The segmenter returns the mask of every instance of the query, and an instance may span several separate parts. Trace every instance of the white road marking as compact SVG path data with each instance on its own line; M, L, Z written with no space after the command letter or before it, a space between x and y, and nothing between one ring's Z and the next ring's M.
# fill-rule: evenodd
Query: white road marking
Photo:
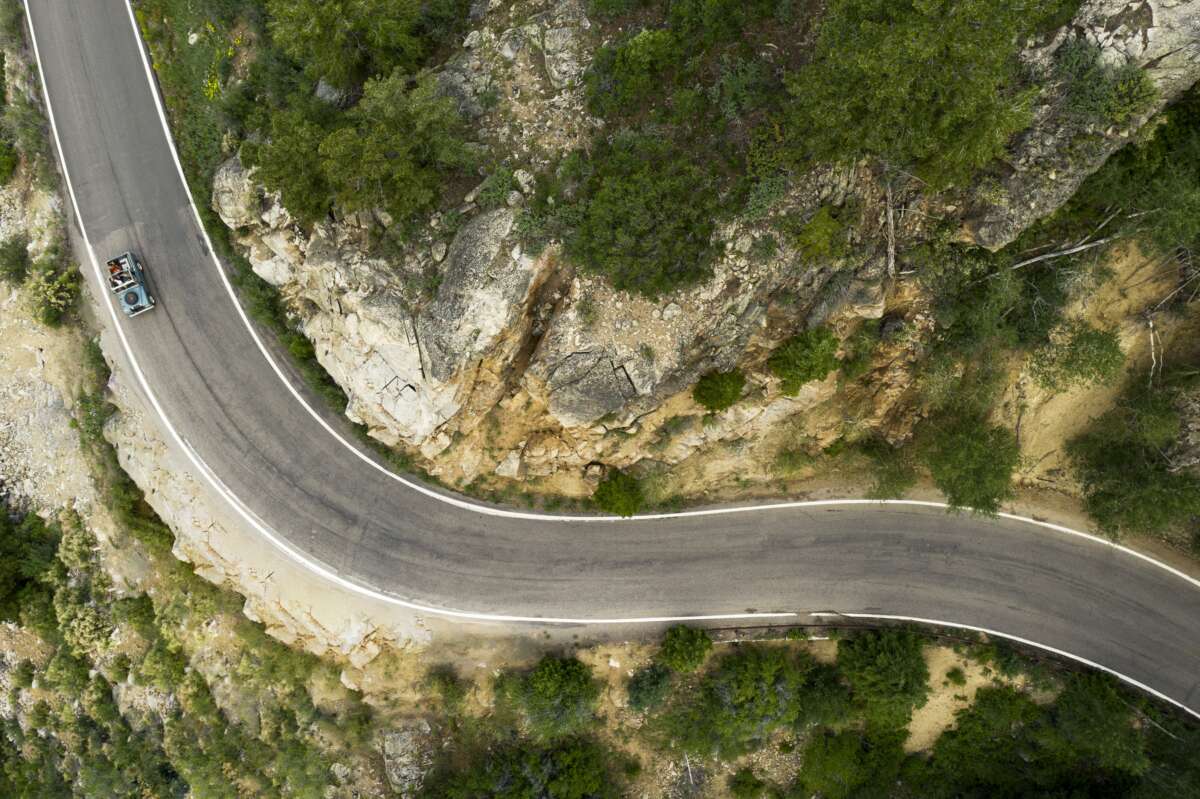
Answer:
M140 366L107 293L96 254L87 235L62 148L31 16L28 12L28 0L23 1L51 129L62 163L65 181L95 277L115 331L135 377L166 431L213 489L248 525L303 568L356 594L415 611L471 621L558 624L657 624L685 621L714 621L769 618L795 618L798 614L791 612L604 618L545 617L482 613L441 608L412 602L346 578L291 545L262 521L231 491L217 477L171 423ZM131 4L126 0L127 12L161 124L195 221L203 236L213 264L235 309L265 360L298 403L327 432L364 463L414 491L451 506L491 516L542 521L617 523L829 506L868 504L904 505L946 508L944 503L909 500L831 500L783 502L751 506L641 515L624 519L618 517L545 515L490 507L431 490L381 466L338 433L305 401L267 350L244 311L218 259L189 189ZM1200 581L1143 554L1099 537L1055 524L1009 514L999 514L1004 518L1036 525L1112 547L1158 567L1200 588Z
M926 618L897 615L860 613L844 613L830 611L807 614L815 618L837 618L868 619L903 622L908 622L933 626L967 630L1009 640L1054 654L1109 674L1157 698L1173 705L1200 719L1200 713L1143 683L1101 664L1054 647L1017 636L977 626Z

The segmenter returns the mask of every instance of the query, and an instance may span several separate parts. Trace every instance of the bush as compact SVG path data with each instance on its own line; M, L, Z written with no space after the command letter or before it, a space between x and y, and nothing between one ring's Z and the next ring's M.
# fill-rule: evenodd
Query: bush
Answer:
M824 799L847 799L851 797L890 796L905 757L902 745L903 736L898 734L878 735L867 739L857 732L848 731L835 734L827 733L814 736L805 748L802 767L796 783L805 789L805 796L817 793Z
M791 242L805 259L815 262L839 258L846 254L847 247L846 235L847 225L841 218L843 209L834 209L824 204L808 221L791 232Z
M1020 449L1015 435L1006 428L991 425L980 415L963 411L952 411L935 416L929 423L932 428L930 439L921 449L921 456L935 483L952 508L967 508L983 514L995 514L1004 500L1012 496L1012 475L1020 461Z
M27 236L23 233L18 233L0 243L0 279L12 285L20 285L27 277L30 264L28 249L29 241Z
M515 176L514 171L506 167L500 167L494 171L485 179L478 192L476 201L483 209L491 209L505 206L509 193L520 188Z
M78 270L69 265L61 265L49 260L42 260L34 264L30 273L26 285L35 318L43 324L52 327L58 326L64 318L76 305L81 287L81 278Z
M592 499L598 508L608 513L627 517L635 514L644 507L645 499L640 482L632 476L617 470L610 470L592 495Z
M823 379L837 367L838 340L831 331L823 327L807 330L787 340L773 351L767 363L772 372L783 381L782 388L784 395L795 395L806 382Z
M1114 66L1104 63L1100 47L1082 38L1072 38L1065 42L1056 53L1055 69L1058 77L1066 83L1066 108L1068 115L1083 123L1123 125L1150 107L1157 96L1157 90L1143 71L1131 63Z
M7 185L14 178L19 162L19 155L15 146L7 137L0 136L0 184Z
M241 156L246 167L257 167L256 176L269 191L279 192L283 206L299 221L310 224L327 216L331 206L331 189L325 176L319 151L322 142L329 133L333 123L333 112L317 100L297 96L284 108L271 112L263 132L266 139L260 143L247 142L242 145Z
M627 688L629 706L636 711L642 712L656 708L667 698L671 685L671 673L666 667L658 664L652 664L637 671L629 680Z
M619 45L602 48L597 54L584 79L590 111L599 116L627 114L644 106L646 99L662 88L664 74L675 66L682 56L674 35L668 30L644 29Z
M370 75L389 73L395 68L410 72L419 62L425 47L417 34L420 4L411 0L267 0L272 39L281 49L297 61L308 66L314 75L342 88L352 88Z
M736 799L757 799L763 795L767 787L767 783L756 776L752 768L744 767L729 777L728 782L729 794Z
M560 658L548 655L542 658L532 670L502 685L503 692L513 699L524 713L531 731L540 738L553 738L578 732L593 721L594 706L600 694L600 689L587 666L574 658Z
M1144 375L1134 379L1113 410L1094 420L1084 432L1067 443L1067 452L1075 476L1082 486L1086 510L1102 531L1114 536L1124 533L1163 534L1182 526L1192 517L1200 514L1200 477L1174 469L1164 453L1180 432L1180 419L1173 405L1181 384L1169 375L1161 384L1150 388Z
M937 188L964 182L975 170L1001 154L1008 139L1030 122L1030 95L1021 88L1020 43L1060 4L987 0L835 0L822 19L814 60L787 80L794 100L784 127L783 144L801 161L811 152L819 158L850 158L868 152L898 166L916 167L920 176Z
M915 631L891 629L856 635L840 642L838 649L838 666L850 683L856 699L864 705L870 726L877 730L898 729L907 724L913 709L924 705L929 692L929 672L923 656L923 639Z
M467 686L450 664L444 664L430 669L426 676L426 684L438 693L445 709L452 712L458 709L467 696Z
M447 768L427 781L420 795L429 799L480 799L485 796L500 799L615 799L621 795L621 787L608 766L615 761L614 754L594 742L586 740L569 740L549 746L538 746L520 742L503 744L474 758L464 766Z
M674 671L684 673L694 671L702 665L712 647L712 640L705 630L684 625L675 625L667 630L656 658L661 663Z
M732 406L739 400L745 385L745 375L739 370L735 369L727 372L709 372L702 376L693 389L693 399L709 411L714 413L722 411Z
M659 138L641 135L625 134L616 136L611 144L602 144L592 153L590 174L583 183L580 219L565 241L567 255L590 271L607 277L614 287L653 298L663 293L695 283L709 275L712 256L711 240L717 208L716 192L708 169L693 162L687 154Z
M911 452L906 447L894 447L883 438L873 437L859 443L858 449L871 460L873 483L866 496L873 499L888 499L901 497L915 484L917 477L915 465Z
M746 646L723 656L713 671L706 675L697 695L683 697L657 721L657 728L663 737L694 754L706 756L716 751L724 758L734 757L759 747L779 728L790 726L801 716L806 678L814 665L808 657L792 654L783 649Z
M326 182L332 188L335 204L350 212L385 209L399 225L433 206L449 174L469 165L471 159L464 143L464 125L453 100L440 94L431 75L410 86L410 78L399 71L389 77L369 80L364 86L362 100L348 113L349 125L339 127L322 141L319 147Z
M1111 330L1100 330L1080 320L1067 325L1055 342L1045 346L1035 354L1032 365L1032 373L1040 385L1047 389L1059 391L1078 386L1085 386L1110 382L1118 377L1124 362L1124 357L1116 332Z

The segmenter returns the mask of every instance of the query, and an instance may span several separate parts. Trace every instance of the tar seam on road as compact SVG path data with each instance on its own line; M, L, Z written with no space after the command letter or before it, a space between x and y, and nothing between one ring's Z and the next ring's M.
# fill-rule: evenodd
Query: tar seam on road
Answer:
M168 146L197 225L204 238L209 255L238 314L264 358L287 389L317 423L364 463L411 489L440 502L479 514L543 521L586 521L619 523L837 505L884 504L947 508L944 503L910 500L820 500L642 515L629 518L545 515L494 508L436 492L384 468L339 434L307 403L273 359L247 317L219 261L188 186L151 65L129 0L125 0L129 19ZM797 618L796 612L726 614L602 619L541 617L481 613L434 607L409 601L348 579L291 546L263 522L226 487L174 427L148 383L107 294L100 292L123 350L136 379L166 430L213 489L254 529L281 551L307 570L346 589L375 600L421 612L470 621L551 624L659 624L683 621L709 621L766 618ZM98 284L103 288L103 277L79 209L54 116L28 0L22 0L46 103L47 114L75 215ZM1054 647L1000 632L958 623L896 616L844 613L846 617L893 619L970 629L1024 643L1099 668L1200 718L1199 713L1127 676ZM1140 559L1200 588L1200 580L1142 553L1088 533L1047 522L1002 512L999 517L1034 525L1101 544Z

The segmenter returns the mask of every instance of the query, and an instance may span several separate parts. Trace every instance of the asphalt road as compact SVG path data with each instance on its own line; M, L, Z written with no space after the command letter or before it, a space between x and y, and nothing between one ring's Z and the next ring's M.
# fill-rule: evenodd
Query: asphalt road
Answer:
M1200 712L1200 589L1154 566L1101 544L1012 521L995 521L915 507L853 506L616 523L542 521L485 516L417 493L364 464L314 420L268 366L231 301L203 243L163 131L123 0L32 0L30 11L64 160L76 194L83 227L101 259L129 249L143 256L159 303L157 311L120 322L168 419L220 480L266 524L311 557L353 580L434 606L530 616L597 618L728 613L756 610L872 612L936 619L988 628L1048 645L1105 665Z

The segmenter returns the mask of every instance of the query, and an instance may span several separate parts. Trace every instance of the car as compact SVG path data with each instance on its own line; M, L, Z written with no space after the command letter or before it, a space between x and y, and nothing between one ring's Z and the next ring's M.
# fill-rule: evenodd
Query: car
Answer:
M117 296L121 308L125 315L131 318L154 309L156 302L147 285L145 273L141 264L132 252L126 252L108 261L108 284L111 292Z

